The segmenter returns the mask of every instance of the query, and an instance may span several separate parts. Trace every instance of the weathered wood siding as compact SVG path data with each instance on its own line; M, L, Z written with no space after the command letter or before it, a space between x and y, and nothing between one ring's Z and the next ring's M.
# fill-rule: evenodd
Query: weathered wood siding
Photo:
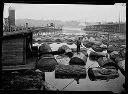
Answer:
M13 65L24 64L23 59L23 55L24 57L23 52L24 41L23 43L24 39L22 38L16 38L14 39L6 39L2 41L2 65Z

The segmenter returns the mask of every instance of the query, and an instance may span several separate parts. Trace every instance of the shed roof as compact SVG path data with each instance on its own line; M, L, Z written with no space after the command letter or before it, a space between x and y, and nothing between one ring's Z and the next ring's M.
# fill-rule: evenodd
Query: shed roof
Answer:
M4 32L3 35L2 39L3 38L11 37L14 38L28 35L32 33L31 31L23 30L19 31L9 32Z

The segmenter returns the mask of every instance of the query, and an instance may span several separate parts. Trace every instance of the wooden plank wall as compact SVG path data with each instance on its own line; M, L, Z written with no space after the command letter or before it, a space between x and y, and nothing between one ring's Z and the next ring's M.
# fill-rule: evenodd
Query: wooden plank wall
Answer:
M24 47L23 43L24 45L23 38L15 38L13 39L8 39L2 40L2 65L8 66L12 65L11 66L13 65L24 64L23 59L23 55L24 57L23 52L23 45Z

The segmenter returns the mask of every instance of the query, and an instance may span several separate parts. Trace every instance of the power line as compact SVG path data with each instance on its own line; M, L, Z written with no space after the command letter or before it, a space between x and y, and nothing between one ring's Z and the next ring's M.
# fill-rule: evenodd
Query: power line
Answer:
M62 89L61 92L63 90L73 82L74 82L75 79L73 80Z

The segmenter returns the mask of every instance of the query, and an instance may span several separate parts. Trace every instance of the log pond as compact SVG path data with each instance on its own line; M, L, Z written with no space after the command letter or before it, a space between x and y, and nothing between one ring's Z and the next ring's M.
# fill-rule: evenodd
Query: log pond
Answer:
M121 70L118 70L119 76L118 78L113 79L109 79L109 81L105 80L103 80L91 81L88 76L88 72L86 78L79 79L79 84L77 84L77 83L74 79L70 78L72 79L61 79L55 78L55 70L52 72L45 72L45 81L51 85L52 86L56 88L61 91L61 90L64 91L111 91L115 93L118 93L124 90L123 85L124 82L125 84L125 78L120 71ZM53 43L49 44L52 50L53 51L57 51L59 47L63 45L67 45L70 48L76 48L76 45L74 44L70 45L66 43ZM68 57L63 57L62 59L62 57L58 55L54 55L55 58L59 64L65 65L69 65L70 58ZM98 67L99 65L97 61L91 61L88 56L87 60L86 65L84 67L88 70L89 66L90 68L94 67ZM87 48L87 51L88 55L90 54L90 51L95 51L91 48ZM42 45L37 43L36 43L33 45ZM69 33L67 30L66 32L62 32L64 33L68 32L67 35L67 37ZM103 53L107 53L107 51L103 51ZM83 45L82 48L84 48ZM72 82L71 83L71 84L68 83ZM71 33L73 32L72 30ZM81 35L84 33L80 34Z

